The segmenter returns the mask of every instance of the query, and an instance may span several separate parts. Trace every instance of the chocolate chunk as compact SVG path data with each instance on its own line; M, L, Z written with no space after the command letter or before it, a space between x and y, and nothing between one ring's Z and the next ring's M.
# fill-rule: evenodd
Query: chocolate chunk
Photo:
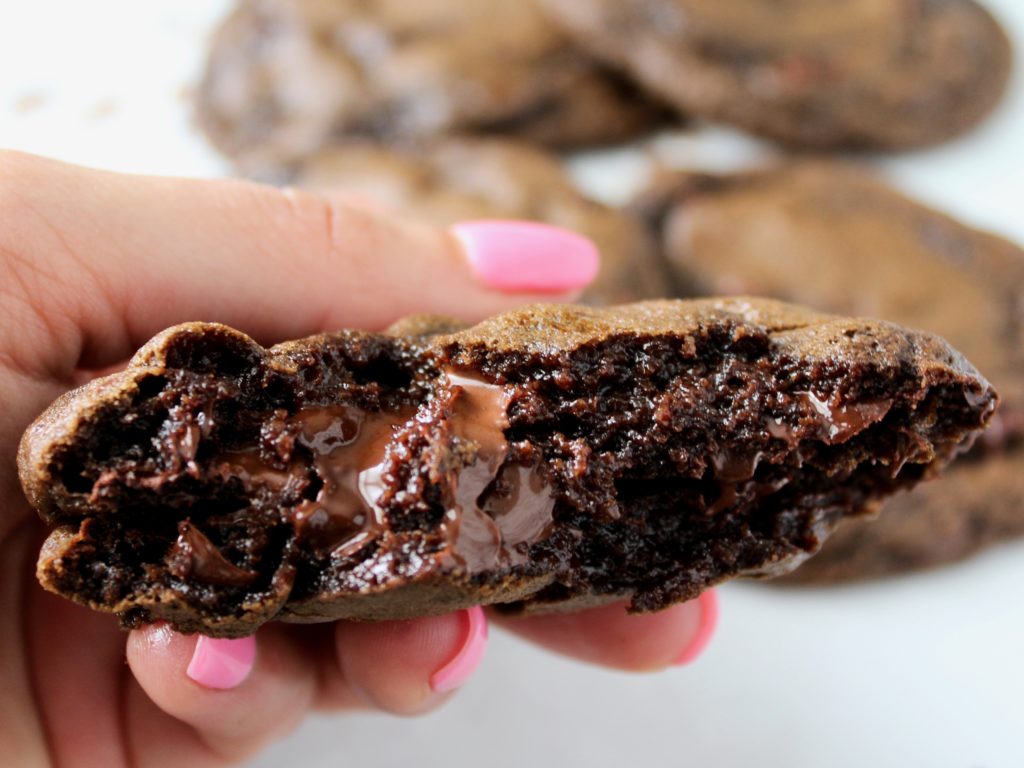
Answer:
M339 137L372 136L390 140L434 136L455 131L507 133L557 148L615 142L641 134L664 120L665 112L622 78L577 49L537 6L536 1L452 0L243 0L215 35L198 96L198 120L212 141L247 173L265 176L283 170Z
M625 70L650 91L688 114L722 121L799 147L892 149L919 146L945 140L973 126L992 110L1004 91L1011 67L1011 45L995 19L974 0L846 0L840 3L833 0L646 0L637 4L618 0L543 0L553 17L596 55Z
M655 301L609 309L538 305L453 332L454 321L406 320L384 335L343 331L264 349L242 334L220 325L194 323L169 329L140 350L124 372L95 381L61 398L26 433L18 462L28 499L53 529L39 559L38 576L46 588L99 610L118 612L127 626L164 618L182 630L237 637L270 620L386 619L428 615L477 604L505 604L509 610L553 610L627 599L635 612L661 609L731 577L777 575L814 552L838 521L870 511L879 499L930 476L973 442L991 415L997 397L984 379L943 340L883 323L829 316L766 300ZM183 425L199 421L206 425L186 463L177 449Z
M936 333L964 352L991 380L1003 399L990 427L972 451L957 461L942 478L888 501L880 518L869 525L842 526L818 555L787 578L806 582L856 579L940 564L961 558L1008 537L1024 535L1024 302L1024 250L1004 240L971 228L899 194L867 172L850 165L818 161L727 177L684 175L676 180L677 194L670 194L668 184L646 200L649 209L664 214L665 249L678 281L694 294L755 293L835 312L870 315Z
M292 183L312 189L343 189L381 202L412 217L440 226L476 219L531 219L563 227L592 238L602 255L601 273L585 294L586 301L603 304L666 296L666 276L650 232L632 215L586 199L574 186L556 158L542 150L514 141L462 138L427 143L416 149L399 149L375 144L351 142L320 152L300 167Z
M258 573L241 568L230 562L206 536L188 521L183 521L178 524L179 535L166 558L167 571L175 577L184 581L194 579L200 583L218 585L238 585L245 586L253 583L258 577Z

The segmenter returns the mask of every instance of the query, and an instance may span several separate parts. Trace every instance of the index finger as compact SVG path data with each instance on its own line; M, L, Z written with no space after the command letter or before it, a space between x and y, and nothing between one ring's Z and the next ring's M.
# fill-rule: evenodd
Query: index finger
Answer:
M541 255L563 262L556 271L524 247L513 275L492 273L509 256L491 252L480 260L480 239L458 237L449 231L402 220L317 194L228 180L197 180L125 175L87 169L17 153L0 153L0 256L13 277L4 289L16 299L19 316L0 327L18 325L17 338L5 333L4 347L19 346L21 363L35 371L64 377L77 366L100 367L122 360L159 329L187 320L217 321L238 327L265 343L341 327L378 329L405 315L422 312L475 320L529 301L569 299L597 273L597 254L592 244L569 232L547 228L555 243Z

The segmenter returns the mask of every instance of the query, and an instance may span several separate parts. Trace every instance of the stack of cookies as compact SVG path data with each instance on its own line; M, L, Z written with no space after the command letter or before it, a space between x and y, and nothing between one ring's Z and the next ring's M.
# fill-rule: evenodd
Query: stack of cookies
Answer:
M994 18L974 0L788 0L519 0L242 0L214 36L199 94L198 117L203 130L244 176L314 188L344 188L440 225L478 218L532 218L579 231L597 242L603 255L602 272L584 299L597 306L644 298L750 294L794 301L825 311L876 317L940 334L965 353L990 377L1004 399L991 429L946 475L892 501L875 523L842 528L818 555L788 578L806 582L840 581L880 575L957 560L995 541L1024 534L1024 463L1023 304L1024 252L1002 239L974 230L899 194L864 168L822 157L823 152L896 151L936 144L968 131L990 114L1004 92L1012 62L1010 42ZM627 208L617 210L587 198L570 181L558 152L620 144L704 121L727 124L781 144L790 157L763 169L730 176L665 172Z

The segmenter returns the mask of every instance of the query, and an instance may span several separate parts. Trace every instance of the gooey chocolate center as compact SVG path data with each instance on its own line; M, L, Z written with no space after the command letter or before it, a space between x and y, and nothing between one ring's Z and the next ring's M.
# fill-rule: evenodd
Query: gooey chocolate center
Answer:
M390 448L417 413L411 406L388 413L369 412L352 405L307 407L290 416L281 412L270 421L276 436L289 436L311 457L304 460L290 447L274 466L254 450L220 454L211 461L207 473L224 481L236 479L251 492L262 490L285 497L313 496L283 510L297 537L319 558L353 556L389 530L384 497L393 480ZM446 477L443 520L439 530L445 541L441 562L470 573L525 563L529 546L546 539L553 529L554 497L550 486L538 471L536 461L510 460L511 448L507 439L509 394L503 387L466 372L445 370L448 398L446 452L458 459ZM205 583L246 586L256 580L257 573L234 565L189 519L179 524L179 534L167 557L171 572L179 578L193 577ZM777 491L786 481L753 482L762 454L723 449L710 457L718 488L717 496L706 500L708 514L715 514L734 504L740 496L758 497ZM817 424L818 438L827 444L841 443L883 418L891 406L889 401L841 405L808 392L799 393L809 422ZM774 421L765 425L771 436L793 444L797 439L796 428ZM199 436L190 434L192 448Z
M459 565L472 573L498 565L516 565L525 561L527 555L519 545L534 543L543 539L550 533L554 503L550 488L535 468L506 462L510 446L506 440L508 398L503 388L474 376L447 371L446 376L456 392L450 424L457 440L474 443L476 447L475 459L460 471L455 479L454 500L445 514L444 528L450 543L450 556Z
M386 450L397 429L413 415L410 408L395 414L369 413L350 406L331 406L301 411L292 419L300 425L298 441L314 454L314 471L322 484L315 499L303 502L292 511L292 521L298 535L309 540L318 552L341 556L354 554L381 534L386 525L379 502L384 490L382 479L386 460Z
M298 494L318 483L315 498L306 499L285 512L299 539L306 542L318 557L344 557L354 555L387 531L388 522L381 502L387 487L391 444L416 413L412 407L389 413L371 413L349 404L306 408L278 422L278 430L289 435L312 456L312 466L291 454L279 469L254 451L220 454L211 461L209 474L222 479L237 478L246 488ZM549 484L540 476L535 463L529 466L509 460L510 447L506 437L508 397L502 387L466 373L445 371L451 394L449 440L468 459L451 474L441 532L446 540L445 562L471 573L524 563L527 546L545 539L551 533L554 498ZM205 583L247 584L256 574L234 566L190 520L179 525L179 535L167 558L178 578L191 576Z

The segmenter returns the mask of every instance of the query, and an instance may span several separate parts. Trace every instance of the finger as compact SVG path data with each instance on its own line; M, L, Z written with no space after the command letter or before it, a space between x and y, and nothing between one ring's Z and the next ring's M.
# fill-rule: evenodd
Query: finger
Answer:
M538 615L519 618L495 616L502 627L534 643L554 652L597 665L629 671L652 671L690 663L704 650L714 632L718 615L717 598L714 590L708 590L695 600L655 613L630 615L621 603L575 613Z
M87 169L8 151L0 154L0 255L14 275L4 289L32 311L20 320L21 346L41 356L30 361L62 376L77 365L96 368L115 362L163 327L185 320L217 320L243 329L266 342L336 327L381 328L401 316L419 311L473 320L529 301L570 299L597 274L597 255L592 243L575 234L547 226L492 222L445 230L404 221L316 194L227 180L192 180L123 175Z
M44 591L35 584L25 589L27 596L10 605L23 614L25 635L18 639L24 642L26 671L31 675L33 693L54 765L116 765L123 764L117 706L123 661L123 639L117 626L106 617ZM17 746L0 742L0 757ZM30 574L30 565L22 556L20 564ZM10 765L3 756L0 764ZM26 701L33 703L31 692Z
M286 628L270 625L260 632L259 639L219 640L176 633L165 623L133 631L128 640L127 655L129 666L140 687L160 710L193 728L200 739L212 752L227 759L241 759L291 731L308 713L316 693L317 677L313 660L306 658L289 638Z
M206 743L196 729L160 710L147 695L132 674L125 674L123 699L124 735L127 758L123 764L148 768L179 768L184 765L193 768L222 768L227 763L235 763L239 759L235 756L222 754Z
M336 204L352 206L372 214L383 216L400 216L402 212L382 199L357 192L352 192L342 189L323 189L318 191Z
M414 620L370 623L342 622L336 625L336 645L340 676L365 701L377 709L399 715L420 714L436 707L471 677L481 661L487 644L487 622L482 609L475 608L442 616Z
M177 634L166 625L154 625L131 633L128 644L128 662L140 688L164 714L192 727L200 740L214 754L233 760L245 757L292 730L312 706L331 710L370 708L401 715L421 714L439 705L471 676L482 658L486 642L486 620L481 609L477 608L444 616L397 622L359 623L343 622L315 627L268 626L260 630L258 639L222 640ZM140 715L138 727L147 732L159 729Z
M124 634L106 617L37 588L30 590L27 602L26 672L30 675L51 759L0 760L2 765L185 765L199 767L224 764L189 727L160 711L142 694L124 666ZM18 743L3 742L2 756L18 755Z

